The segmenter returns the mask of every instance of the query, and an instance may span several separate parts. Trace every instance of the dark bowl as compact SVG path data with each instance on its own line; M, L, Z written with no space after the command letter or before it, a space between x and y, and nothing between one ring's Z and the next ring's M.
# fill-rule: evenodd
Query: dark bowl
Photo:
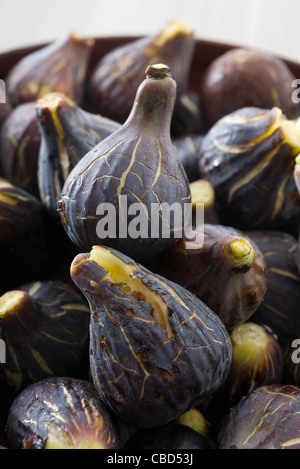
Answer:
M227 51L235 47L240 47L239 45L209 41L198 39L196 41L190 76L190 90L196 93L199 91L199 84L204 71L210 63L216 58ZM99 60L108 52L119 46L134 40L139 39L139 36L121 36L119 37L101 37L95 38L95 43L93 48L89 66L91 71ZM36 45L9 51L0 55L0 78L5 80L5 78L10 69L22 58L26 55L46 45L47 43ZM296 77L300 77L300 63L295 62L281 57L289 67Z

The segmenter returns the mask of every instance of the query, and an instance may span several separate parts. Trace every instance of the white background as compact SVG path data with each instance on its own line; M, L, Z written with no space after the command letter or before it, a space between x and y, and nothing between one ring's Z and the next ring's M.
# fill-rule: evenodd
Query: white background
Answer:
M196 38L225 42L235 45L242 45L260 49L300 62L300 0L295 0L0 0L0 53L30 45L52 41L62 35L73 30L86 37L95 37L119 35L142 35L156 33L172 19L178 18L189 22L194 28Z

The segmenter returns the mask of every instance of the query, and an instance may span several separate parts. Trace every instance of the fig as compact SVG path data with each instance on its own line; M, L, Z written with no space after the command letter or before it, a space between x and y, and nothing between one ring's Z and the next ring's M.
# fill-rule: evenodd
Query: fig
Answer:
M299 307L300 301L300 279L297 267L297 250L298 246L297 239L291 235L282 231L264 230L247 231L247 235L255 242L262 252L267 268L267 290L263 300L254 314L252 318L254 321L269 326L278 337L281 344L290 346L291 341L300 337Z
M161 64L156 64L146 69L146 77L139 87L133 108L126 122L117 130L100 142L81 159L67 177L58 204L58 208L64 228L73 243L82 251L90 250L93 245L102 244L118 250L145 264L151 263L181 235L185 225L190 221L185 218L185 205L190 203L189 183L185 171L174 150L170 135L170 122L176 94L176 83L171 76L168 66ZM174 209L175 215L171 216Z
M185 170L190 183L200 178L199 161L201 145L204 135L190 135L188 136L180 137L172 139L172 142L177 152L178 157L180 160Z
M226 380L222 387L214 395L209 397L202 410L210 423L210 433L216 438L223 420L231 409L245 396L250 394L253 390L260 386L281 383L284 377L284 356L283 351L277 337L269 327L249 321L234 327L230 335L232 343L232 362L230 370Z
M86 76L91 53L94 45L94 39L85 39L80 37L77 33L73 32L59 38L51 43L44 46L37 50L26 55L15 64L6 77L7 97L12 106L16 106L23 103L35 101L45 95L51 92L56 91L63 93L78 103L82 102L84 95Z
M226 328L216 314L207 307L204 303L182 287L152 272L118 251L102 246L94 246L90 253L82 253L75 257L71 266L71 278L88 300L91 312L90 335L90 366L92 378L102 400L119 419L136 428L152 428L164 425L175 419L191 407L196 407L201 399L217 390L225 380L231 363L231 343Z
M37 173L38 157L41 138L36 113L36 106L35 102L28 102L20 105L14 108L6 119L1 129L0 138L0 164L3 177L10 181L10 182L38 198L39 198L39 192L37 180Z
M125 445L124 449L144 449L164 450L199 449L210 449L209 445L203 436L191 428L187 426L172 422L158 428L152 429L140 429L135 433L131 437ZM185 454L186 463L192 455ZM176 458L176 455L171 455L175 458Z
M172 247L155 267L157 273L179 284L197 296L215 312L230 331L234 326L249 320L263 300L267 289L266 266L263 256L257 245L244 233L231 227L215 224L205 224L196 226L190 231Z
M93 385L88 381L71 377L51 377L30 385L17 396L12 405L8 416L7 427L8 440L11 449L119 449L119 443L118 426L114 418L101 401Z
M235 111L221 119L206 133L201 147L200 164L201 177L211 182L215 190L216 196L216 204L222 216L222 223L246 230L261 229L276 229L289 230L298 229L300 209L300 196L296 189L293 177L295 155L299 153L300 147L299 128L300 120L288 120L282 113L281 109L275 107L269 110L252 107L248 107Z
M292 83L296 78L293 73L283 59L259 51L255 51L248 48L232 48L219 56L211 62L205 71L200 84L199 91L201 98L201 113L203 121L207 129L211 127L220 119L234 111L244 107L253 106L265 109L270 109L276 106L282 109L283 113L290 119L296 118L299 114L299 106L292 101Z
M230 412L224 421L219 434L219 449L300 449L298 420L299 416L300 387L294 385L280 384L272 384L259 387L243 398L239 402Z
M175 423L188 426L200 434L206 439L208 439L210 430L209 429L210 425L206 418L200 410L195 407L190 409L185 412L175 420Z
M188 90L188 82L195 44L194 30L190 24L177 19L171 21L155 35L144 36L114 49L103 56L94 68L88 84L90 101L93 110L114 120L123 123L127 120L134 102L137 88L144 77L144 71L149 65L161 63L169 66L170 72L177 84L178 89L174 117L178 106L179 110L178 115L184 120L192 118L192 122L197 121L200 130L200 118L198 108L189 95ZM196 118L194 118L194 110L196 106Z
M38 125L41 137L41 143L38 158L38 168L37 173L39 193L41 200L49 210L56 213L57 205L65 180L71 171L85 154L106 137L121 127L121 124L99 115L95 115L86 111L65 95L58 92L53 92L39 99L36 104L36 112Z
M0 298L0 325L6 347L6 362L2 371L7 383L13 391L19 392L32 383L51 376L70 376L84 378L88 377L89 363L89 308L85 299L77 290L63 281L49 281L33 282L19 287L19 289L6 292Z
M45 210L40 200L4 179L0 177L0 217L1 221L0 240L0 293L4 293L8 289L12 289L20 284L38 279L43 280L52 276L56 271L58 265L61 261L62 251L66 243L62 243L64 233L54 225Z

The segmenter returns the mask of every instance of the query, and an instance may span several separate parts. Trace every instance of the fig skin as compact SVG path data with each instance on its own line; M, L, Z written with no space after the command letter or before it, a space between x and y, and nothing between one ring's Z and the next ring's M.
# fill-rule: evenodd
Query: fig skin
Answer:
M262 302L252 317L253 321L269 326L278 337L281 344L285 346L289 346L293 340L300 337L299 307L300 301L300 279L297 266L297 252L298 246L297 239L288 233L280 231L266 230L257 230L247 232L248 236L255 242L263 254L267 267L267 290Z
M0 177L0 217L1 221L0 240L0 293L13 289L23 283L34 281L38 279L43 280L50 278L55 273L58 266L65 258L63 253L66 247L64 232L61 226L56 226L48 215L40 200L4 179Z
M81 104L84 97L85 84L87 69L94 43L94 39L83 39L74 32L67 34L47 45L23 57L10 71L6 79L7 91L7 96L9 101L13 107L26 102L32 102L51 92L56 91L66 94L71 99L80 104Z
M65 181L71 171L85 154L105 138L121 127L121 124L99 115L92 114L83 109L73 100L62 93L54 92L45 96L37 101L35 107L41 142L38 157L38 163L37 174L39 194L42 202L51 212L56 213L58 201Z
M270 109L276 106L282 109L283 113L290 119L296 118L300 111L299 105L292 102L292 82L296 77L282 59L265 53L244 48L235 48L226 52L212 61L205 71L201 81L199 91L201 98L201 113L206 129L211 128L218 120L236 110L249 106L254 106L266 109Z
M202 435L191 428L177 423L172 422L170 423L155 429L141 429L132 435L125 445L123 449L165 449L169 450L174 449L174 450L187 449L211 449L208 443Z
M154 36L146 36L116 48L100 59L93 71L88 84L89 96L93 112L97 112L119 122L123 123L127 120L134 102L136 91L144 77L144 71L150 65L158 63L168 64L170 72L177 84L178 90L177 102L179 102L181 114L189 109L180 100L181 95L186 95L190 69L195 45L195 41L193 28L188 24L179 20L172 20Z
M184 136L184 137L173 138L172 142L177 152L178 157L182 163L187 175L188 179L190 183L200 178L199 161L201 145L204 135L195 135Z
M258 247L246 234L232 227L216 224L207 223L195 227L190 231L185 233L184 237L177 242L155 266L155 271L161 275L179 284L197 296L215 312L230 331L234 326L249 320L263 300L267 288L266 271L266 266L263 256Z
M39 198L39 192L37 178L38 157L41 138L36 113L36 102L29 102L20 105L14 108L6 119L1 129L0 138L0 163L2 175L13 184L17 186L38 198Z
M149 265L174 243L176 237L181 236L185 221L184 216L184 205L190 203L190 192L188 178L171 142L170 129L170 122L175 101L177 85L171 76L168 66L161 64L156 64L146 69L146 78L139 86L131 113L126 122L120 128L97 145L80 160L67 177L58 205L58 209L64 229L71 240L81 251L89 251L93 245L102 244L113 248L133 257L138 261ZM152 213L153 203L160 210L176 204L181 211L180 220L175 223L173 217L169 218L167 227L159 218L156 225L158 231L154 236L152 229L156 222ZM114 232L99 233L98 228L104 217L98 211L108 203L114 210L116 225ZM122 204L125 197L128 208L137 203L146 217L144 231L135 230L132 236L128 228L136 220Z
M256 388L252 393L241 399L237 405L232 409L224 421L219 434L219 449L300 449L298 420L299 416L300 386L281 384L274 384Z
M91 252L77 255L71 266L71 276L74 282L86 297L89 303L91 312L90 335L90 366L92 378L102 400L119 419L136 428L151 428L161 426L175 419L188 409L195 406L206 396L217 391L226 378L231 362L231 343L225 327L219 318L200 300L178 285L154 274L130 258L115 250L101 246L95 246Z
M68 377L51 377L30 385L17 396L12 405L7 419L7 432L10 449L119 449L119 432L118 425L115 419L99 399L98 394L93 385L89 381Z
M20 392L29 385L42 379L53 376L72 376L78 378L87 378L89 367L89 307L84 297L74 288L64 282L50 280L52 281L34 282L20 286L18 290L8 291L0 297L0 325L6 346L6 363L0 371L10 389L14 392Z
M223 117L207 132L201 145L200 168L201 177L211 182L215 191L217 208L222 217L222 223L243 230L266 229L278 229L291 232L299 230L300 196L295 186L293 175L295 155L299 153L300 147L299 128L300 120L289 121L279 108L265 109L250 107L245 107Z

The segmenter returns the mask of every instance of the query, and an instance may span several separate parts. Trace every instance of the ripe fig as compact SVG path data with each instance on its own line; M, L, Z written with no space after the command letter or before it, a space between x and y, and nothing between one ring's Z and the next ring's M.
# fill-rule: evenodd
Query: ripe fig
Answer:
M230 114L219 120L208 132L205 136L201 147L200 166L201 177L211 182L215 190L216 196L216 204L222 216L222 223L245 230L262 229L287 229L291 230L298 229L300 214L300 196L296 189L293 177L294 165L294 157L300 152L300 143L299 132L300 120L288 120L279 108L274 108L267 110L251 107L246 107Z
M175 419L188 409L196 406L202 398L217 391L226 378L231 362L231 343L225 327L216 314L207 307L204 303L182 287L150 271L130 258L115 250L101 246L95 246L90 253L76 255L71 267L71 277L86 297L89 303L91 312L90 335L90 365L92 378L102 400L113 412L120 419L136 428L150 428L161 426Z
M2 175L13 184L33 195L39 198L39 192L37 180L37 175L38 157L41 138L36 113L36 106L35 102L28 102L20 105L14 108L6 119L1 129L0 138L0 163Z
M267 267L267 290L262 303L258 308L252 318L256 322L268 325L278 337L281 343L289 346L292 340L300 337L300 320L299 315L300 293L300 277L298 273L297 262L297 254L298 246L297 239L291 235L282 231L260 230L246 232L250 238L256 243L263 254Z
M188 177L190 183L200 178L199 161L201 144L204 136L202 135L190 135L183 137L173 138L172 142L177 152L177 154L185 170Z
M40 197L42 201L49 210L56 212L57 206L65 180L71 171L82 157L97 144L113 132L121 127L121 124L99 115L92 114L86 111L65 95L57 92L53 92L39 99L36 104L36 112L39 130L41 135L41 143L38 158L38 185Z
M185 223L185 204L190 202L189 184L185 171L174 150L170 135L170 124L176 93L176 83L172 78L168 67L163 64L156 64L146 69L146 78L139 86L133 108L127 121L117 130L98 144L81 159L69 174L64 185L58 207L63 225L72 242L83 251L90 250L93 245L102 244L117 249L138 261L148 265L172 244L176 238L181 236ZM176 210L176 216L172 217L170 211L174 206Z
M207 129L214 125L218 120L232 112L244 107L253 106L265 109L270 109L276 106L280 108L289 119L293 119L299 116L299 106L292 101L292 82L296 78L285 62L279 58L262 52L244 48L233 48L213 60L205 71L200 85L201 107L202 118Z
M145 69L152 64L162 63L169 66L170 72L177 84L178 90L174 115L176 115L176 109L178 104L181 116L186 112L189 118L195 112L188 109L197 107L188 95L188 81L195 44L194 30L189 24L177 19L171 21L154 36L146 36L123 45L106 54L96 65L89 81L89 93L91 104L97 112L119 122L123 123L127 120L134 102L137 88L143 79ZM200 117L197 116L191 120L200 123ZM188 100L191 104L187 105L182 97Z
M300 386L281 384L274 384L259 387L247 396L242 399L230 412L223 423L219 435L219 449L300 449L299 436L299 427L298 422L300 406Z
M51 376L68 376L88 378L89 320L89 308L85 299L79 292L65 282L57 281L44 281L42 282L35 282L21 286L16 290L8 291L0 297L0 325L4 341L6 345L6 362L2 371L7 382L12 390L19 392L32 383Z
M256 244L242 232L231 227L214 224L205 224L201 226L196 226L174 245L155 267L156 271L161 275L179 284L196 295L218 315L229 331L236 325L243 323L251 317L263 300L267 288L266 271L266 265L262 254Z
M57 91L65 94L78 103L81 103L83 97L88 64L94 43L94 39L84 39L77 34L72 32L33 52L22 58L10 71L6 79L8 101L14 106L27 102L32 102L53 91Z
M23 283L33 281L37 278L43 280L52 276L56 270L58 264L61 260L60 256L62 256L60 243L62 239L61 231L52 222L39 199L7 181L6 179L0 178L0 218L1 222L0 239L0 293L4 293L8 289L12 289Z
M93 385L88 381L71 377L52 377L40 381L29 386L18 395L12 404L9 414L7 424L8 441L11 449L119 449L119 443L118 426L114 418L101 401Z

